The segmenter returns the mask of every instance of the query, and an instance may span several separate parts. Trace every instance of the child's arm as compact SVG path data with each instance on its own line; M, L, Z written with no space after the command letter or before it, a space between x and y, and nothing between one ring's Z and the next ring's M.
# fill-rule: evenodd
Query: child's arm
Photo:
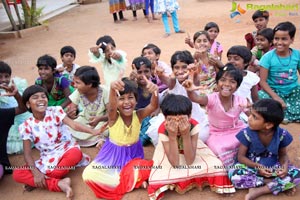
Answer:
M195 90L202 89L202 86L197 87L194 85L192 80L188 79L189 80L185 80L182 84L185 88L187 92L188 96L191 100L192 101L197 103L203 106L206 106L208 103L208 98L205 94L205 96L201 96L195 93Z
M45 175L38 170L38 168L36 168L34 160L31 153L31 141L29 140L23 140L24 158L28 168L30 169L33 175L34 179L34 183L36 187L41 188L47 188L46 182L45 181Z
M271 88L268 84L267 81L268 76L269 72L269 70L261 66L260 67L260 81L259 83L262 88L266 93L270 95L272 99L276 100L281 103L282 107L285 108L286 108L286 104L285 103Z
M168 86L169 89L173 89L176 83L176 78L174 74L173 73L169 76L166 75L164 71L165 71L162 67L158 66L156 62L155 71L155 72L161 81L163 83Z
M279 149L279 162L281 166L281 168L277 170L276 171L277 176L281 177L279 178L284 178L288 173L288 163L289 161L287 153L287 148L285 147Z
M254 85L251 89L251 94L252 102L257 102L255 101L259 100L258 93L257 85Z
M71 102L72 101L68 98L71 93L71 92L69 87L66 87L63 91L65 98L65 100L61 105L62 108L66 108Z
M187 33L187 37L185 39L185 43L189 45L189 47L194 48L194 44L193 41L190 36L188 32Z
M91 127L95 127L97 126L99 122L104 121L108 121L108 115L107 113L101 116L99 116L91 117L89 120L89 124ZM106 110L110 109L109 108L108 103L106 106Z
M108 116L109 127L110 126L112 126L114 124L118 117L117 106L118 101L119 91L123 91L125 85L123 81L119 80L112 82L111 84L109 96Z
M100 135L104 130L104 126L99 129L96 129L96 130L82 124L74 121L67 116L66 115L62 121L64 123L73 129L73 130L81 132L89 133L93 135Z
M66 112L69 118L74 119L78 117L77 114L78 105L74 104L72 101L67 107Z
M140 121L141 121L146 117L150 115L158 108L158 86L150 81L144 76L143 77L147 83L146 89L152 94L150 102L145 108L141 109L138 110L137 113L138 116Z

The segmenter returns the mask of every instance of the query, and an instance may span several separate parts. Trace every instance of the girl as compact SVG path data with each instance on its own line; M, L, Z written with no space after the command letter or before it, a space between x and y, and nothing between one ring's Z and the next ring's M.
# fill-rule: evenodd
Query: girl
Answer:
M221 160L225 166L229 166L233 164L239 143L235 136L245 125L239 118L240 113L246 109L244 109L247 105L247 99L233 94L240 85L243 79L242 73L231 64L226 64L224 68L217 73L216 79L218 91L208 95L199 95L194 91L196 88L191 79L189 79L183 83L187 91L189 98L194 102L198 103L202 106L206 106L209 123L209 132L210 134L206 142L208 146Z
M300 120L300 107L299 103L300 97L300 86L298 80L297 72L300 73L300 53L298 50L290 48L290 45L293 43L296 31L295 25L290 22L282 22L277 25L273 30L274 36L274 47L276 48L268 52L261 58L260 63L260 85L262 89L258 93L260 98L272 98L280 102L285 110L285 115L283 123L286 123Z
M78 68L74 75L74 86L76 89L69 97L72 103L68 107L68 116L72 118L77 122L89 125L92 129L97 129L101 127L105 131L105 123L107 119L108 91L100 84L100 78L97 71L94 67L88 66L83 66ZM80 146L85 147L93 146L99 142L104 142L104 137L107 133L107 131L99 136L93 136L87 133L79 132L72 130L72 135L77 141ZM76 116L76 111L80 108L80 113Z
M201 189L207 185L209 185L214 192L222 194L236 192L229 180L225 169L215 167L223 165L221 162L202 141L198 141L199 125L195 120L191 118L192 103L186 96L172 94L168 94L163 101L161 105L161 109L166 119L160 126L158 130L159 134L159 142L155 149L153 158L154 164L149 179L149 185L148 190L150 199L159 199L163 197L163 192L171 187L181 194L186 192L195 187Z
M106 141L93 162L87 167L85 169L82 176L85 182L93 191L98 198L113 199L121 199L125 193L141 186L145 180L147 180L149 176L151 167L153 162L149 161L143 160L144 155L142 145L139 139L139 133L141 125L141 121L147 116L151 114L158 106L158 99L155 93L157 93L157 86L144 77L145 81L147 81L147 88L152 95L150 104L144 108L136 111L134 109L137 102L137 89L135 83L125 78L116 81L111 84L109 100L108 120L109 124L109 137Z
M89 157L83 155L79 147L73 139L66 125L76 130L90 133L93 135L101 134L100 130L95 130L75 122L69 118L60 106L52 106L48 107L48 99L47 92L44 88L34 85L29 87L24 91L22 99L29 112L32 112L33 116L29 118L22 124L19 127L20 134L23 140L24 154L26 165L14 170L13 175L14 181L25 184L25 190L29 191L37 187L40 188L46 188L50 191L65 192L68 199L71 199L73 195L70 178L63 178L70 170L76 166L85 166L89 161ZM35 146L40 152L40 157L38 160L34 161L31 150L31 142L33 142Z
M267 27L267 26L269 19L269 12L266 10L256 10L252 16L252 19L257 30L252 32L253 33L248 33L245 35L246 45L249 50L251 50L256 44L256 40L255 40L257 32Z
M137 10L142 9L146 6L143 4L145 4L144 0L127 0L125 1L126 3L127 10L132 10L133 16L133 21L136 21L137 19Z
M126 53L120 50L115 50L116 46L115 42L114 41L111 36L106 35L99 38L96 43L97 46L93 47L91 47L88 54L90 58L90 62L95 63L101 62L103 73L106 88L109 90L110 84L114 81L118 79L120 77L122 77L125 72L126 64L127 64Z
M300 184L300 170L289 164L289 161L287 153L287 146L292 143L293 138L288 131L279 127L284 117L283 109L280 103L272 99L263 99L253 104L249 118L249 127L242 130L236 136L240 143L238 154L238 161L230 171L229 169L229 177L236 188L244 189L249 187L249 191L245 198L248 200L257 198L262 195L272 193L276 195L280 192L290 190L289 194L294 194L296 190L296 186Z
M12 154L16 153L19 154L23 152L23 142L21 138L18 130L18 126L26 120L31 115L28 111L19 115L16 115L14 119L14 123L10 126L7 139L4 144L7 146L6 151L8 154ZM13 80L15 86L17 87L21 95L27 86L27 81L18 77L11 78L12 71L10 66L6 63L2 61L0 61L0 85L7 87L11 85ZM14 108L18 106L18 103L16 99L12 96L4 96L0 93L0 108L6 109L10 108ZM5 94L4 90L3 92L2 90L3 94Z
M112 15L113 13L113 18L115 23L120 23L122 21L127 21L127 20L123 15L123 11L127 10L126 9L126 5L125 0L109 0L109 10ZM117 13L119 16L119 21L118 18Z
M148 44L146 44L142 50L142 51L141 55L147 58L151 61L152 66L151 73L151 81L156 84L159 88L159 93L163 92L166 88L167 90L167 85L163 84L155 72L156 66L158 66L164 69L164 73L168 76L171 75L172 71L172 70L169 65L168 65L164 62L160 60L159 60L161 53L161 51L159 47L154 44L150 43Z
M73 92L73 88L71 87L68 79L56 72L56 68L57 64L55 59L52 57L48 55L44 55L40 57L39 57L37 61L38 72L40 76L40 77L36 79L35 84L41 86L46 89L46 90L49 94L49 98L48 105L51 106L56 106L60 105L63 109L64 108L71 102L69 102L67 97Z

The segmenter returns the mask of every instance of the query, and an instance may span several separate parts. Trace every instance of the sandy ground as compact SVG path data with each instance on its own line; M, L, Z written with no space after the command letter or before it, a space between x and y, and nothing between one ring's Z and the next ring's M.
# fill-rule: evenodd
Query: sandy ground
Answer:
M114 24L112 17L108 11L108 0L104 0L100 3L79 6L48 21L48 30L40 31L21 39L0 40L0 59L10 64L13 70L13 75L28 79L29 84L33 84L38 74L35 64L38 57L46 53L56 57L59 64L60 60L59 52L61 47L65 45L72 45L77 51L76 63L80 65L85 65L89 64L87 54L88 48L94 45L98 37L107 34L111 35L115 40L117 47L127 52L129 64L133 58L139 56L144 45L151 42L158 45L162 51L161 59L169 64L171 55L177 50L190 49L184 43L185 34L173 34L167 38L163 38L164 31L162 22L159 20L149 24L143 15L142 11L138 11L138 21L132 21L132 13L128 11L124 15L130 20L119 24ZM243 35L251 31L255 28L252 22L251 16L254 11L249 10L244 14L233 19L229 17L231 6L231 0L216 1L192 0L179 0L181 9L178 13L180 24L182 29L188 31L192 36L194 32L202 29L207 22L212 21L216 22L220 27L221 31L217 39L224 46L223 61L226 61L226 55L227 49L233 45L239 44L244 45ZM38 189L31 192L23 193L22 185L14 182L11 175L7 175L0 183L0 199L30 199L34 200L41 199L65 199L64 193L56 193ZM288 20L294 23L297 27L297 34L294 43L292 47L299 49L300 45L299 28L300 14L300 10L292 12L286 11L273 11L270 18L269 27L273 27L279 22ZM96 199L91 190L83 183L81 176L83 168L79 168L69 174L72 179L72 184L75 195L74 199ZM183 195L180 195L173 191L166 193L165 199L197 199L201 198L212 199L223 199L224 196L215 194L206 188L201 191L195 189ZM294 137L294 141L290 146L288 152L290 159L296 166L300 167L300 157L299 152L300 148L299 137L300 124L293 123L283 127L288 129ZM276 1L267 1L237 1L244 9L247 3L258 4L271 4L282 3L286 4L299 3L297 0ZM125 195L124 199L147 199L147 192L143 189L138 189ZM12 165L17 166L24 163L22 155L12 155L10 158ZM226 199L243 199L247 191L245 190L241 190ZM96 156L98 149L94 148L86 148L82 150L92 157ZM295 197L288 197L281 193L276 199L298 199L300 194L299 187ZM145 155L147 159L151 159L154 148L150 146L145 148ZM271 194L259 199L269 199L274 198ZM130 65L128 65L127 75L130 71ZM38 152L35 150L35 157L38 157ZM102 76L99 66L96 66L99 70L102 78Z

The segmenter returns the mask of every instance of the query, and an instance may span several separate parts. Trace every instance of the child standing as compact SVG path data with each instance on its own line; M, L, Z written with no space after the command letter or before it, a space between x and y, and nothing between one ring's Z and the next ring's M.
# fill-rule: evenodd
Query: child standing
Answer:
M229 177L236 188L244 189L249 188L249 192L245 197L245 199L255 199L262 195L272 193L276 195L280 192L289 190L290 194L294 194L296 190L296 186L300 184L300 170L289 163L287 152L287 146L292 143L293 138L288 131L279 127L284 117L283 109L280 103L272 99L263 99L253 104L249 118L249 127L242 130L236 136L240 143L238 154L238 162L229 172Z
M256 10L252 16L252 19L257 30L252 32L253 33L248 33L245 35L246 45L249 50L251 50L256 44L256 40L255 40L257 32L261 30L262 29L266 28L269 20L269 12L266 10Z
M16 116L15 117L13 125L11 125L8 134L7 141L6 146L7 144L7 152L8 154L12 154L16 153L18 154L23 152L23 144L22 140L19 135L18 126L26 120L31 115L29 112L25 112ZM0 85L7 86L9 86L13 80L15 86L18 88L18 91L21 95L27 86L27 81L18 77L13 77L15 78L11 79L12 71L10 66L6 63L2 61L0 61ZM13 96L2 96L0 93L0 108L14 108L18 106L18 102L16 100Z
M154 0L144 0L145 2L145 9L143 10L144 12L145 17L147 18L148 22L151 22L151 19L149 15L149 5L150 7L150 8L152 16L152 20L157 20L159 19L155 17L154 10Z
M56 68L57 64L55 59L51 56L47 55L42 55L44 56L39 57L37 61L38 72L40 76L40 77L36 79L35 84L41 86L46 89L46 90L49 94L49 98L48 105L51 106L56 106L60 105L63 109L64 108L69 104L68 97L74 89L71 87L68 79L56 72Z
M282 22L277 25L273 30L274 36L274 47L276 48L268 52L262 57L259 64L260 66L260 85L262 89L258 93L260 98L272 98L280 102L285 110L284 123L300 120L300 107L299 103L300 97L300 86L298 80L297 72L300 73L300 52L297 50L290 47L294 40L296 29L295 25L290 22Z
M154 200L162 198L164 191L172 187L180 194L184 193L195 187L201 189L206 186L209 185L214 192L222 194L235 192L235 190L227 176L226 170L223 168L216 168L216 166L222 166L222 163L202 141L198 141L199 125L194 119L190 118L192 109L192 103L186 96L172 94L168 94L164 99L161 105L161 110L165 117L165 121L160 126L158 130L159 134L159 142L155 149L153 158L154 164L150 174L148 191L150 198Z
M126 3L127 10L132 10L133 16L133 21L136 21L137 19L137 10L142 9L145 7L144 4L145 3L144 0L127 0L125 1Z
M68 199L72 198L73 194L71 186L71 179L64 176L75 166L83 166L87 165L89 161L89 157L83 156L80 148L72 138L71 134L68 130L67 125L76 130L90 133L94 135L101 134L100 130L94 130L85 126L75 122L69 118L60 106L52 106L48 107L48 101L47 92L42 86L34 85L29 87L24 91L22 99L28 110L34 115L29 118L22 124L19 127L20 134L23 140L24 152L24 157L26 164L19 169L15 169L13 173L13 177L16 182L25 184L25 190L29 191L37 187L40 188L46 188L50 191L65 192ZM31 150L31 142L33 142L35 146L40 152L40 157L38 160L34 161Z
M120 77L122 77L125 72L126 65L127 63L126 54L124 51L118 50L114 50L116 49L116 45L114 40L113 40L111 36L106 35L99 38L96 43L97 46L93 47L91 47L88 54L90 58L90 62L95 63L100 63L103 71L104 81L105 81L105 85L109 91L109 88L111 83L116 80Z
M137 102L137 90L136 85L133 81L123 78L112 83L110 89L108 117L109 127L109 137L106 141L93 162L88 166L85 169L82 176L84 181L93 191L98 198L113 199L121 199L124 194L142 185L142 183L148 179L153 161L142 160L144 156L143 148L141 143L139 140L139 133L142 120L158 108L158 98L155 94L157 91L157 86L150 81L147 80L147 87L152 96L150 104L144 108L135 111L135 107Z
M11 174L12 172L11 165L8 158L7 151L7 139L9 131L14 122L14 119L16 115L26 112L26 108L22 101L22 98L13 82L12 81L12 85L0 84L0 88L1 90L5 90L5 94L1 94L0 98L4 97L5 96L13 96L16 100L18 105L16 107L10 108L0 108L0 114L1 118L0 123L0 181L4 174Z
M165 33L164 37L167 37L171 35L171 32L168 21L168 13L170 13L172 18L173 26L175 33L184 33L186 32L180 29L178 20L177 15L177 11L179 8L179 6L177 0L167 0L169 1L163 0L155 0L154 5L154 12L157 13L162 14L162 20L164 25Z
M62 63L56 67L56 70L68 79L71 85L73 86L73 78L74 74L79 67L80 67L79 65L74 63L74 61L76 57L76 53L75 49L71 46L66 46L62 47L60 52Z
M234 164L235 157L237 152L239 143L235 136L245 125L239 118L240 112L246 111L245 108L248 104L246 98L234 95L234 93L240 85L243 79L243 76L240 70L236 69L232 64L226 64L224 68L217 73L216 79L218 91L208 95L199 95L194 91L196 88L191 80L188 80L183 83L187 91L189 98L194 102L206 107L208 115L209 125L209 132L210 134L206 142L207 146L215 153L223 163L224 166L229 166Z
M101 127L106 124L107 118L108 92L100 83L100 78L97 71L94 67L88 66L83 66L78 68L74 75L74 86L76 89L69 97L72 103L68 106L69 110L68 115L72 118L77 118L73 120L85 125L89 125L92 129L97 129ZM72 135L77 141L79 145L83 147L87 147L92 146L96 144L100 141L104 141L104 135L108 133L106 132L100 136L94 136L90 134L73 130L71 131ZM79 108L80 110L79 114L76 117L76 112Z
M125 0L109 0L109 10L112 15L113 13L113 18L115 23L120 23L122 21L127 21L127 20L123 15L123 11L127 10L126 9L126 5ZM118 21L118 16L116 15L119 15L119 19Z

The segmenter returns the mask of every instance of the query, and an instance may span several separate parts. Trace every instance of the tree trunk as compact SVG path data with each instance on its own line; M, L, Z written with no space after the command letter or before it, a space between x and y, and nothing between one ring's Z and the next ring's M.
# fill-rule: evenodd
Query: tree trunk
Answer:
M36 24L36 19L37 21L36 16L36 0L32 0L31 3L31 26L32 26Z
M19 24L19 29L23 29L23 24L20 14L16 0L14 0L14 4L15 12L16 12Z
M25 28L30 28L31 26L31 15L30 8L27 3L27 0L21 0L23 11L24 14Z
M2 1L2 5L3 4L9 19L14 31L18 31L19 30L14 20L10 9L6 1L7 0L0 0Z

